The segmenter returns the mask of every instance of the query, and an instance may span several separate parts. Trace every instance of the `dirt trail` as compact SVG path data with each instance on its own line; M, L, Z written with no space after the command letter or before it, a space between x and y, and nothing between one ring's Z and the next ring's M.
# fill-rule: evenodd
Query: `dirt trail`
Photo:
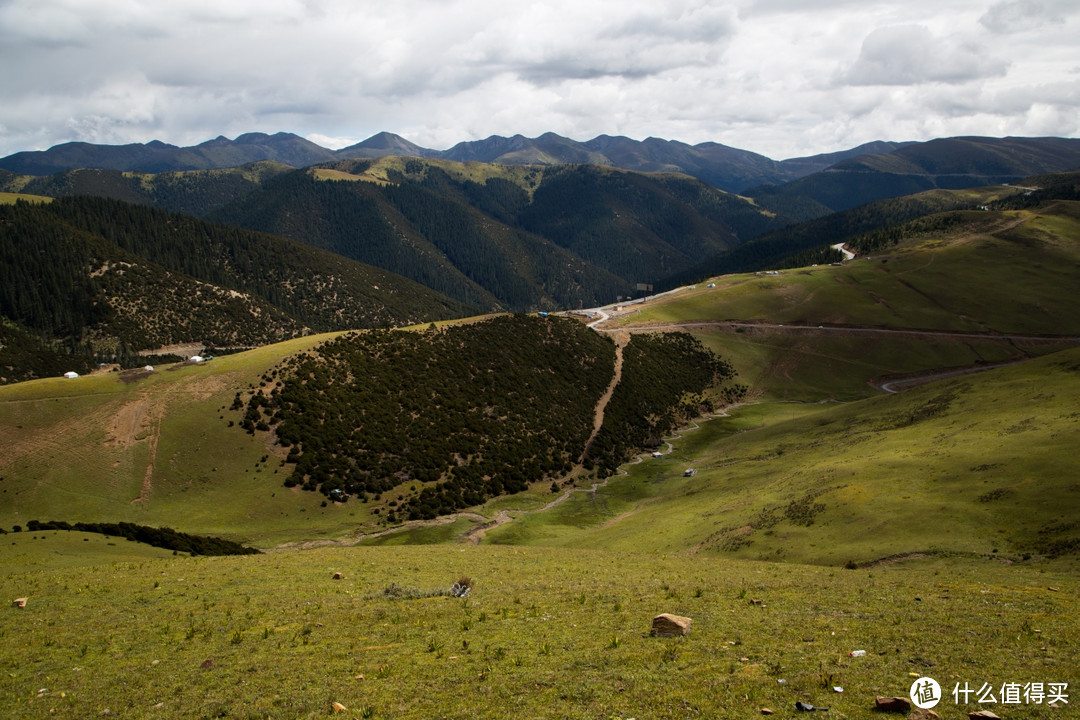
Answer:
M139 495L131 501L131 504L145 503L149 501L152 490L152 481L155 467L157 450L160 433L160 425L161 419L158 415L157 417L152 418L152 427L147 438L148 444L148 456L147 465L141 485Z
M144 394L122 406L112 419L105 442L107 446L119 447L129 452L135 444L146 441L148 448L147 466L144 472L138 496L131 500L132 504L147 502L150 497L162 417L164 413L163 407Z
M535 510L498 510L491 519L476 513L456 513L429 520L412 521L384 530L358 535L348 540L313 540L285 543L269 549L273 551L327 547L343 547L354 546L365 540L420 527L428 527L450 524L460 518L467 518L482 521L462 536L464 540L474 545L479 544L489 530L510 522L517 516L550 510L566 501L576 492L596 493L598 489L607 486L608 479L595 483L589 488L568 488L558 497ZM578 467L572 473L580 470L583 461L602 427L605 409L621 379L623 360L623 349L630 339L630 332L617 332L612 335L615 342L614 376L603 395L598 399L594 412L594 423L592 432L578 461ZM644 456L640 456L629 462L641 462ZM626 473L620 469L620 474Z
M348 540L339 540L327 539L298 541L283 543L275 547L266 549L265 552L273 552L289 550L303 550L327 547L349 547L354 546L365 540L378 538L386 535L420 527L430 527L451 524L460 518L466 518L483 521L487 521L486 517L477 513L465 512L441 516L432 520L411 521L391 528L370 533L361 533Z
M614 375L611 382L597 403L594 413L594 425L593 430L586 442L582 453L578 460L579 465L586 458L603 424L605 409L622 377L623 355L623 349L630 340L630 333L617 332L612 335L615 343Z
M492 520L471 529L462 537L475 546L482 540L488 530L502 525L512 521L515 517L547 511L561 504L569 499L573 493L586 493L595 494L599 488L606 487L609 479L594 483L590 488L571 488L566 490L557 498L534 510L499 510ZM639 456L627 464L641 463L643 456ZM627 474L620 467L619 474Z

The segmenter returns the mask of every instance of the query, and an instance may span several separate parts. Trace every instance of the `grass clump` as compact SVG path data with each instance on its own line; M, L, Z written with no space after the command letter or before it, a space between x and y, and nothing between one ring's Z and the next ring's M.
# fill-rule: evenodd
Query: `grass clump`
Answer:
M472 579L467 576L463 576L447 588L421 589L414 587L404 587L395 582L391 582L375 595L381 597L396 600L422 599L436 597L447 597L466 598L472 586ZM466 610L468 600L466 599L465 604Z

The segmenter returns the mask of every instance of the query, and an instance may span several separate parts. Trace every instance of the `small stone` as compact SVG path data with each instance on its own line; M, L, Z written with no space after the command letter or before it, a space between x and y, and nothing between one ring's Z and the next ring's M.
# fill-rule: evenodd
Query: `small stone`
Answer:
M25 608L29 598L24 597L22 598L18 598L13 601L13 606L17 608Z
M335 572L332 577L332 579L336 580L340 580L344 579L344 574L341 572Z
M347 708L342 704L338 702L334 701L331 705L333 710L335 713L346 712Z
M911 704L908 699L899 697L889 697L877 696L875 700L875 705L876 709L886 712L908 712L911 708Z
M774 713L775 712L771 709L766 707L764 707L760 709L760 713L763 715L773 715Z
M651 636L667 637L687 635L690 631L692 620L691 618L664 613L653 618L651 632Z
M932 710L917 708L908 716L908 720L940 720L940 716Z
M985 719L996 720L1000 720L999 716L988 710L979 711L968 713L968 718L972 720Z
M749 662L749 658L747 657L742 657L738 660L741 662Z

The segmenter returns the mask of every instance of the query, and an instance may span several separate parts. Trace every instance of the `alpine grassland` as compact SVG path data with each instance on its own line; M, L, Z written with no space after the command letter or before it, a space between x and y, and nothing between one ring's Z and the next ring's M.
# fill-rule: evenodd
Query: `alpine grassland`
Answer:
M771 402L734 409L670 440L665 454L624 466L624 474L591 492L576 493L559 506L486 532L487 542L698 554L833 565L866 564L897 556L960 556L1019 563L1046 557L1073 556L1080 547L1077 461L1069 449L1080 441L1080 415L1074 401L1080 394L1080 351L1070 350L1021 364L854 402L814 404ZM687 467L697 472L684 478Z
M1003 718L1062 718L1074 715L1080 678L1080 406L1079 215L1075 201L1033 199L1029 205L932 216L849 244L862 254L842 264L717 277L667 295L605 309L594 328L565 317L498 316L467 323L311 336L207 360L0 386L0 549L0 716L15 718L689 718L793 717L800 703L842 718L877 718L876 697L906 697L917 678L937 680L943 719L988 710ZM60 527L54 523L133 523L255 546L261 554L210 557ZM663 612L692 619L688 635L651 636L652 619Z
M726 560L698 555L449 545L318 549L239 558L127 557L92 564L6 571L3 588L28 599L25 608L7 608L0 617L3 646L0 698L6 717L243 718L617 718L758 717L763 707L793 717L795 701L827 708L840 717L872 717L875 696L906 696L915 677L933 676L941 686L943 718L991 707L1003 717L1048 718L1070 713L1070 705L978 703L976 694L957 704L952 690L992 686L995 698L1006 683L1074 686L1080 681L1075 620L1080 610L1075 572L1055 565L1027 566L939 557L854 570L811 565ZM651 618L662 611L693 618L691 633L682 637L649 637ZM42 554L64 540L62 531L4 546L3 553L29 545ZM449 596L448 589L467 575L472 590L463 598Z
M172 526L179 530L249 541L255 536L285 540L326 523L340 533L352 524L351 508L322 508L316 498L284 489L280 465L263 438L253 438L236 425L237 413L227 411L239 389L257 386L260 376L287 354L304 352L332 336L311 336L200 363L181 363L140 370L98 373L73 379L49 378L0 387L0 421L6 441L0 446L0 526L25 525L30 521L130 522Z

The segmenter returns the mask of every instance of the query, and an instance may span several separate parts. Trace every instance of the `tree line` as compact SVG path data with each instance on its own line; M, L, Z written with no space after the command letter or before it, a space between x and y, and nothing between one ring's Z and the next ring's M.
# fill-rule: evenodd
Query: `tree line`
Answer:
M102 534L107 536L124 538L129 541L137 542L192 555L220 556L229 555L259 554L260 550L217 537L193 535L177 531L167 527L158 528L125 522L113 523L93 523L57 521L42 521L32 520L27 523L26 530L30 532L57 530ZM22 530L21 526L14 526L13 531L18 533Z

